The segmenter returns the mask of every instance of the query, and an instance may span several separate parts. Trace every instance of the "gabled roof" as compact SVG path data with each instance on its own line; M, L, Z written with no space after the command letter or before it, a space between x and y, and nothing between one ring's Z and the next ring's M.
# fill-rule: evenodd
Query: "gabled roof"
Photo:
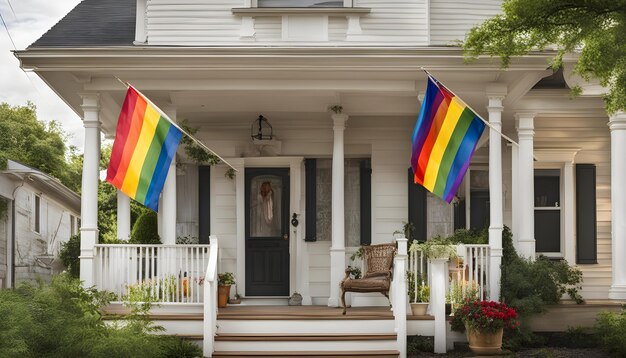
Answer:
M28 47L33 48L60 47L68 48L87 47L120 46L132 46L135 38L136 8L136 1L132 0L83 0L62 19L40 38Z
M76 213L80 213L81 197L76 193L64 185L57 179L39 170L35 169L16 161L8 160L7 163L7 169L0 172L0 176L5 176L14 180L28 180L30 185L35 185L48 195L57 199L66 205Z

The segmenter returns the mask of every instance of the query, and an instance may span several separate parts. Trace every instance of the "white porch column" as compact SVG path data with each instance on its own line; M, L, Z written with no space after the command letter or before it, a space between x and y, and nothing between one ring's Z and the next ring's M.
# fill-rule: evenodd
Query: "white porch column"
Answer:
M160 218L162 219L161 230L162 240L163 244L170 245L176 244L176 227L177 217L176 166L176 155L174 155L168 171L167 177L163 188L161 205L159 211L161 214ZM176 120L176 109L173 108L169 108L164 111L172 120Z
M125 194L119 190L117 190L117 238L120 240L127 240L130 238L131 228L131 221L130 198Z
M440 354L442 353L446 353L446 344L447 340L446 336L447 330L447 324L445 311L446 293L446 283L448 279L448 259L435 258L430 260L431 289L430 298L430 307L431 313L435 318L434 327L434 353Z
M626 185L626 161L623 154L626 153L626 112L618 112L610 117L609 126L611 133L611 189L612 227L612 283L609 293L609 299L626 299Z
M518 161L518 187L519 191L518 220L519 227L517 230L519 237L517 241L519 249L518 254L523 257L534 259L535 255L534 216L534 158L533 151L534 121L535 113L517 113L516 118L519 144Z
M511 180L512 178L511 185L511 232L513 236L513 243L516 251L519 252L519 247L518 243L519 235L519 202L520 198L519 187L519 148L516 144L511 144Z
M564 197L560 200L562 201L564 224L563 222L564 231L563 235L564 239L563 245L564 257L570 265L574 265L576 263L575 242L574 238L576 229L575 224L575 205L574 198L575 192L574 169L573 155L571 160L564 162L563 175L563 187Z
M489 113L489 121L493 128L490 128L489 139L489 179L490 213L489 240L490 250L490 269L489 298L495 301L499 301L500 297L500 288L502 248L503 215L502 152L501 138L500 134L502 127L501 115L503 110L502 101L506 93L506 87L501 85L492 85L487 90L487 95L489 100L489 104L487 108Z
M330 259L331 263L330 278L330 295L328 303L329 307L339 307L340 283L344 276L345 272L345 250L344 195L344 132L349 115L341 114L333 114L332 117L334 125L334 137L332 167L332 231L332 242L330 250Z
M407 252L407 238L403 237L397 239L398 251L394 259L394 270L392 300L394 302L393 311L395 319L397 339L397 348L400 353L399 358L406 358L407 354L407 308L408 304L407 299L407 290L406 277L407 261L408 257Z
M80 265L80 278L86 288L94 285L93 257L94 259L94 246L98 241L98 195L100 151L99 95L94 93L81 94L83 102L81 106L84 112L83 121L85 131L84 160L82 177L81 198L81 242Z

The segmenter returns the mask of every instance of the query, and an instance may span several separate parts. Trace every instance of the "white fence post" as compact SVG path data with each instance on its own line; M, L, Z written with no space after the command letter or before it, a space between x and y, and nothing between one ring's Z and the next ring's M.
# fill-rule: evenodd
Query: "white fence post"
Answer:
M393 308L395 319L397 338L397 344L400 358L406 358L407 350L407 293L406 277L407 261L407 238L397 238L398 251L395 258L394 269L394 280L393 301L395 305Z
M206 267L206 271L204 283L204 305L203 309L204 313L203 330L203 357L212 357L214 349L214 339L216 332L217 308L217 274L218 252L218 239L214 236L210 236L210 240L209 259Z
M446 318L445 309L447 274L447 266L448 258L444 259L430 259L431 289L431 294L430 301L431 311L435 318L434 353L446 353Z

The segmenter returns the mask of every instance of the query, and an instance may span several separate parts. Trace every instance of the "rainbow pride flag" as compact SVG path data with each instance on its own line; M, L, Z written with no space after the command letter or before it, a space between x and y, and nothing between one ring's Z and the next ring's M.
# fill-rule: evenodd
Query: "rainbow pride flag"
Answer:
M130 85L119 117L110 161L107 172L107 181L130 197L155 211L158 211L158 200L166 179L169 167L182 137L182 133L163 112L138 91Z
M412 137L412 152L411 163L415 182L421 185L450 204L459 187L468 168L477 143L485 127L483 122L464 102L449 91L435 79L429 76L427 89Z

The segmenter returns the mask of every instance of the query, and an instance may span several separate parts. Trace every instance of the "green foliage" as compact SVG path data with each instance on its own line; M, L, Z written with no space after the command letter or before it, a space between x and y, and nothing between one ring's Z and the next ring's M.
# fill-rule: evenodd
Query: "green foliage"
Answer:
M349 266L348 266L346 270L346 271L350 276L351 279L360 279L362 275L361 269L357 267Z
M456 246L449 240L444 238L436 237L423 242L414 241L409 248L409 252L415 253L414 252L422 251L426 257L431 259L436 258L445 258L449 259L457 257L456 250Z
M414 234L416 229L413 223L409 222L403 222L403 226L401 230L397 230L393 232L394 235L399 234L403 234L406 239L408 240L408 243L410 246L415 239Z
M464 244L468 245L473 244L488 244L488 229L480 230L480 231L472 229L469 230L465 229L458 229L452 235L447 238L451 243L458 244Z
M52 121L46 123L37 119L35 105L30 102L23 106L11 106L6 103L0 103L0 156L0 169L6 168L8 159L17 161L42 171L58 179L69 188L78 192L80 188L80 175L83 167L74 166L73 162L76 158L75 148L68 148L65 143L68 137L58 122Z
M180 236L176 238L176 244L189 245L198 245L199 243L199 238L194 236Z
M66 268L70 276L74 278L79 278L80 274L80 235L71 236L67 242L61 244L61 249L59 255L59 257Z
M621 312L603 312L598 315L597 321L595 327L597 336L600 342L601 346L614 356L618 357L622 357L626 351L626 310L623 309Z
M409 296L409 303L428 303L430 299L430 287L424 284L424 281L420 274L409 270L407 270L405 274L406 274L407 287L407 292Z
M582 281L582 272L578 269L569 266L566 260L553 261L545 257L539 257L534 262L520 257L515 250L510 229L506 226L503 232L503 250L501 288L501 299L509 305L516 308L520 315L522 326L517 330L505 332L507 348L514 350L531 344L535 344L539 338L532 335L528 328L527 323L528 318L538 313L545 311L547 305L557 304L565 293L569 294L572 299L579 303L584 302L578 292L579 286Z
M434 352L434 337L428 336L421 336L407 336L407 355L415 355L419 356L419 352Z
M218 285L232 285L236 283L235 281L234 274L230 272L226 272L224 273L219 273L218 276Z
M215 155L206 150L195 142L189 136L183 135L181 142L184 146L185 152L189 158L190 158L197 164L204 164L215 165L221 162L219 158ZM194 135L198 130L189 126L187 121L183 120L180 125L185 131L191 135Z
M132 314L122 322L113 321L110 325L104 324L99 310L113 298L110 293L99 292L92 288L86 289L81 286L79 281L63 274L54 277L50 284L23 284L14 290L0 290L0 357L48 357L52 358L77 357L95 358L114 357L200 357L202 352L196 347L175 337L156 336L149 333L159 330L147 320L138 319Z
M474 58L483 54L501 57L503 66L507 66L511 63L512 57L524 55L531 51L556 47L557 53L552 64L554 68L561 67L564 54L579 52L580 56L574 70L585 79L597 78L610 91L605 98L607 111L611 113L621 110L626 110L626 38L626 0L591 0L583 1L561 0L505 0L502 5L503 14L494 17L474 28L468 33L464 46L467 56Z
M141 216L137 220L132 228L131 237L129 242L135 244L162 244L158 234L158 227L157 216L156 212L149 210L145 210Z

